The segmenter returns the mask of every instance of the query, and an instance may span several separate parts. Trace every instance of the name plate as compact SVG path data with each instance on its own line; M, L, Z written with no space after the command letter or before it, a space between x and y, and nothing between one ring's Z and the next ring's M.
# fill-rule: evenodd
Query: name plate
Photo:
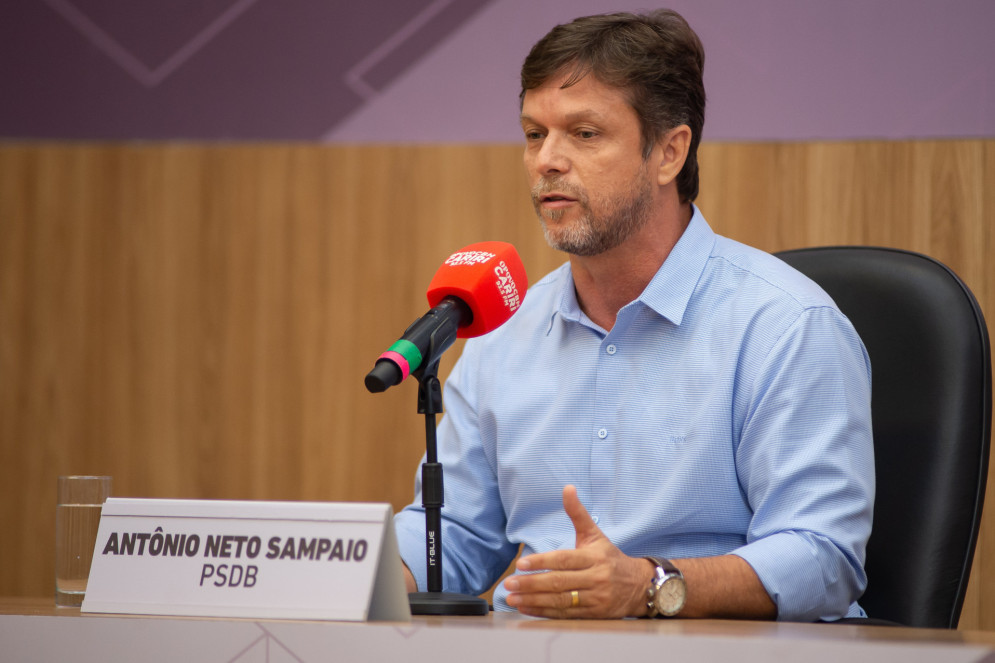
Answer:
M88 583L81 610L85 613L101 613L261 618L410 621L410 612L389 504L140 499L110 498L103 506Z

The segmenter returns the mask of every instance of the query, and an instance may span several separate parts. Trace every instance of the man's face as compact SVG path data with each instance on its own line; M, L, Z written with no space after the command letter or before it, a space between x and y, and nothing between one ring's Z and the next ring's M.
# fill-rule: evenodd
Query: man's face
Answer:
M648 161L643 159L639 120L622 90L605 84L589 74L572 86L560 89L565 76L556 76L544 85L526 92L523 100L521 122L526 140L524 162L532 188L532 199L548 243L555 249L582 256L596 255L620 245L644 225L653 206L656 183Z

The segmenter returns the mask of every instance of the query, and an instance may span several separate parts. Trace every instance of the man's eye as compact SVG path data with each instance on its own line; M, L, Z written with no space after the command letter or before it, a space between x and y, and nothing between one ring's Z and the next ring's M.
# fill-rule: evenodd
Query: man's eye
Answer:
M579 130L577 133L578 137L585 139L589 139L593 138L597 135L596 132L589 130Z

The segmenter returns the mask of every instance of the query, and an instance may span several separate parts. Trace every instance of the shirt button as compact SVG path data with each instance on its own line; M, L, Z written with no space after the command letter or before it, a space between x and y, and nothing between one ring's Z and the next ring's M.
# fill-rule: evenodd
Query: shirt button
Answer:
M608 432L606 428L602 428L598 430L597 434L600 439L604 439L608 437Z
M610 355L614 355L617 351L617 347L613 344L609 344L606 348L606 352Z
M595 515L593 516L592 517L592 521L596 524L598 524L600 519L599 516Z

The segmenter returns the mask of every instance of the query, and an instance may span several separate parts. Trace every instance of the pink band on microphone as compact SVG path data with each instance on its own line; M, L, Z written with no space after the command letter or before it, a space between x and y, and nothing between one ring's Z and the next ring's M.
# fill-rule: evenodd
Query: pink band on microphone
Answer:
M408 377L410 373L410 368L409 363L405 357L399 353L391 350L388 350L380 355L377 359L386 359L393 362L401 369L402 375L402 381Z

